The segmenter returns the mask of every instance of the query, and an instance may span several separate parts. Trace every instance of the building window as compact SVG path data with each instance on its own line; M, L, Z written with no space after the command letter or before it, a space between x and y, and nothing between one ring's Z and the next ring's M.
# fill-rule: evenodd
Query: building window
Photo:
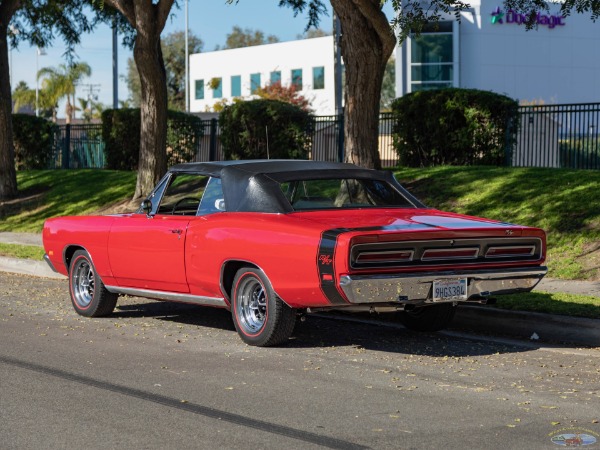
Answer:
M425 28L420 36L410 38L410 92L451 87L454 80L454 43L453 38L452 21L439 22L439 26L432 25Z
M195 80L195 98L196 100L200 100L204 99L204 81L203 79L201 80Z
M303 86L302 75L302 69L294 69L292 70L291 71L291 75L292 85L298 90L302 90Z
M313 70L313 89L323 89L325 88L324 67L322 66L320 67L314 67Z
M281 71L272 71L270 74L270 84L272 85L277 83L281 83Z
M223 84L222 82L222 78L219 78L215 77L210 80L210 86L213 91L213 98L215 99L222 98L223 94L222 89Z
M237 75L238 76L231 76L231 96L233 97L237 97L241 96L241 76Z
M261 74L259 73L255 73L250 75L250 88L251 94L254 94L261 86Z

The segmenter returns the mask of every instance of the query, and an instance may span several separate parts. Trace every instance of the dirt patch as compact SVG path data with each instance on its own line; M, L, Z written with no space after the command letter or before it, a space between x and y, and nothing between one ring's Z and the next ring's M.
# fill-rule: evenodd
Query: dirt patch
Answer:
M139 202L132 200L128 198L103 207L89 214L90 215L100 215L121 214L136 212L139 208Z
M577 257L577 261L581 264L585 276L592 281L600 281L600 241L596 241L594 242L586 243L583 248L582 254Z

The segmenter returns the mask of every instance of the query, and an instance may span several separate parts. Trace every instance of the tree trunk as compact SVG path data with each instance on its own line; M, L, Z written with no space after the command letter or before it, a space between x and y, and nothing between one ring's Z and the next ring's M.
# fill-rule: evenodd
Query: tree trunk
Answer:
M393 31L380 7L380 0L331 0L332 5L340 21L342 30L341 43L341 50L344 61L346 78L345 103L345 160L363 167L379 169L381 165L378 147L379 125L379 110L382 82L386 64L393 51L396 41Z
M10 18L1 17L0 20L0 200L11 198L16 196L18 192L16 176L12 121L12 102L9 69L8 44L7 35Z
M166 145L167 123L167 98L166 73L160 43L160 30L156 33L147 33L144 37L138 32L135 42L134 51L134 57L141 81L141 121L140 150L137 181L134 200L147 196L167 170Z
M167 124L167 97L166 74L160 41L160 35L169 16L174 0L161 0L157 2L146 0L104 0L107 4L119 11L136 31L134 46L134 58L141 82L141 115L140 148L137 183L133 200L137 200L148 195L155 185L166 172L167 168L166 146Z

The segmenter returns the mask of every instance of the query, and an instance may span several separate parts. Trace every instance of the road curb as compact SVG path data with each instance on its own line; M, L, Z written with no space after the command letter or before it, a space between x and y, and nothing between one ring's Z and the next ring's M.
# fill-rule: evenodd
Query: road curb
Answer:
M600 320L531 312L502 310L496 308L461 305L458 309L450 328L463 330L512 336L522 339L531 339L534 334L542 341L550 341L595 347L600 346Z
M43 261L32 260L15 258L0 256L0 271L29 275L48 278L61 279L65 279L66 277L51 270L47 263Z

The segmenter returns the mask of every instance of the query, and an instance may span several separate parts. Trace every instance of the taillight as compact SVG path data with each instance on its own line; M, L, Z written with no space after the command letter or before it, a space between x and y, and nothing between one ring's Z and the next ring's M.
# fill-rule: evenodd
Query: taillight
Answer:
M451 259L476 259L479 252L479 248L475 247L470 248L455 248L433 249L426 249L423 253L421 260L424 261L431 261Z
M487 251L485 255L486 258L499 258L519 256L532 256L535 251L535 246L509 246L507 247L490 247Z
M414 252L411 250L403 250L399 251L388 251L366 252L359 252L356 258L356 263L362 264L381 263L389 263L408 262L412 260Z

